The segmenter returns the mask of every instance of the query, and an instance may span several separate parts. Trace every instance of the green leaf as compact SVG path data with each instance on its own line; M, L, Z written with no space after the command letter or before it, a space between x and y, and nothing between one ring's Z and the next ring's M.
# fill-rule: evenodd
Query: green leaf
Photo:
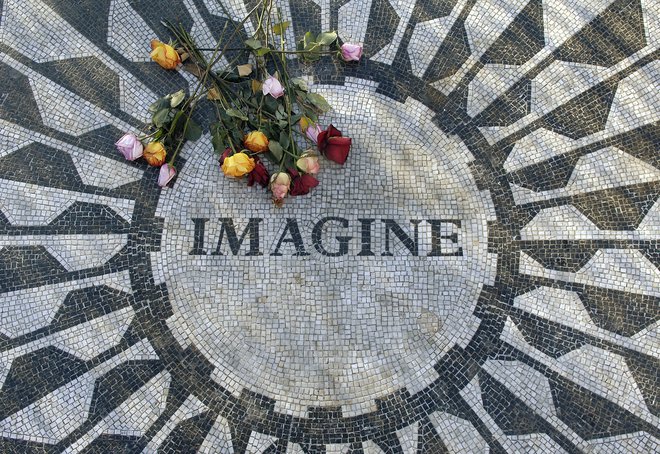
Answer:
M283 120L278 120L278 126L281 128L286 128L288 125L289 124L287 120L285 119Z
M283 105L280 104L277 108L276 112L276 116L278 120L281 120L286 119L287 115Z
M261 47L261 48L254 50L254 54L261 57L271 52L271 49L266 47Z
M241 111L237 109L231 108L226 110L226 112L229 116L241 119L241 120L246 121L248 120L248 117Z
M313 34L310 32L306 32L303 38L303 46L306 50L310 45L316 44L314 38L315 38Z
M284 154L283 148L282 147L279 142L272 140L270 141L269 142L269 149L278 162L280 162Z
M310 101L320 110L323 112L327 112L332 109L331 108L331 107L325 99L324 97L318 94L314 93L309 93L307 96Z
M201 127L197 123L190 119L187 124L185 131L185 137L187 140L194 141L198 140L202 135L203 132Z
M167 122L169 118L170 109L171 108L167 107L159 110L153 115L152 120L152 121L156 127L161 127ZM168 107L169 105L169 100L168 102Z
M168 96L161 98L152 103L148 109L149 113L155 113L161 110L162 109L170 106L170 101L168 97Z
M306 81L302 78L292 78L291 81L295 87L302 91L307 92L309 89Z
M316 40L320 45L324 45L327 46L331 44L336 41L337 37L337 33L335 32L323 32L318 35Z
M289 146L290 142L288 134L287 134L283 131L281 131L279 137L279 142L281 146L283 149L287 149Z
M273 25L273 33L277 35L282 35L286 29L290 26L291 22L289 21L285 21L280 23Z
M264 99L264 105L269 113L275 114L278 108L279 104L276 99L271 96L266 96L262 99Z
M211 140L215 153L222 154L227 147L225 139L227 135L227 131L221 127L219 123L217 123L212 126L212 136Z
M249 47L255 50L256 50L262 47L262 44L260 40L254 39L249 39L245 41L245 44Z

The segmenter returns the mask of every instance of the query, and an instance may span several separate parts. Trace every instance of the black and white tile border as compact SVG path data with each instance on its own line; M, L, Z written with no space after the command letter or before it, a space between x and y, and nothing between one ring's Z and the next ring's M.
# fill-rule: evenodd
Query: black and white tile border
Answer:
M317 406L259 385L273 370L255 369L256 381L220 371L214 349L200 349L175 322L180 297L161 261L172 256L167 241L178 187L185 188L185 168L198 169L200 157L189 149L174 188L159 194L153 169L123 161L111 145L124 130L137 128L153 98L189 85L184 77L155 70L145 57L144 40L154 36L166 37L158 21L166 14L192 28L201 43L212 43L226 19L216 0L1 0L0 42L0 302L0 452L176 452L291 453L656 452L660 447L658 390L660 306L660 154L659 5L651 0L475 0L300 0L282 1L283 13L293 19L292 35L309 28L337 28L343 39L364 42L368 57L359 65L346 67L328 62L301 70L330 95L349 96L344 111L356 116L356 89L396 107L375 115L382 124L413 126L417 114L421 131L434 131L468 150L465 174L484 205L486 256L494 262L494 276L476 271L469 277L481 286L470 316L477 322L469 337L426 363L432 370L415 386L400 386L390 392L366 385L353 407L340 399ZM389 146L395 138L373 142L368 123L354 129L358 143ZM225 2L235 19L247 10L240 0ZM289 368L290 379L310 380L307 370ZM369 164L356 155L357 169ZM341 202L323 206L341 211Z

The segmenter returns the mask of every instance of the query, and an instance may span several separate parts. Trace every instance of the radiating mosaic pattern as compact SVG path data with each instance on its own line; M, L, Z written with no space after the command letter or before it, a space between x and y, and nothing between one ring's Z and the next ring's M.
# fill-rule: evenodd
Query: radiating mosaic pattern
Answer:
M159 192L154 168L124 161L112 145L125 131L140 129L153 99L191 84L182 74L162 71L148 60L148 40L169 38L160 24L162 17L182 22L203 46L213 46L224 25L240 20L255 2L208 0L0 0L0 452L154 453L159 452L328 454L543 453L648 453L660 451L660 152L660 3L648 0L280 0L282 14L291 21L289 45L306 30L337 29L343 40L364 43L366 57L357 65L324 61L310 68L291 61L337 109L326 117L355 139L346 168L325 166L319 188L309 196L290 200L281 211L270 206L264 194L221 177L206 138L185 148L173 187ZM226 241L218 247L222 218L232 218L240 235L251 218L260 218L260 256L247 256L249 239L235 255ZM299 254L295 241L276 244L296 221L307 255ZM371 219L373 256L360 255L366 240L361 219ZM443 250L462 255L433 256L433 223L436 219ZM347 220L347 228L335 219L315 238L312 228L327 216ZM418 220L419 248L416 255L409 240ZM342 235L354 237L339 255ZM383 219L400 224L399 236ZM205 250L192 251L202 237Z

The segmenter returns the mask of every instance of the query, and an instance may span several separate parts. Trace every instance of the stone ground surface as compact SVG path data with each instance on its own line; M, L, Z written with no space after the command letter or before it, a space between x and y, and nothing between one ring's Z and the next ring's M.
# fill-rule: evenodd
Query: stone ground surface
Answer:
M660 151L660 2L653 0L284 0L278 5L293 25L286 33L291 43L307 30L337 29L342 40L364 43L366 56L358 65L324 61L311 68L290 64L336 107L326 118L355 139L350 159L343 169L324 161L319 189L276 210L264 192L221 177L207 136L184 149L173 185L160 192L154 168L124 161L112 145L124 132L140 130L152 100L194 83L183 73L165 72L148 60L150 38L169 39L159 20L181 21L203 46L212 48L224 25L240 19L255 1L211 0L0 0L0 447L2 453L364 453L660 453ZM214 255L222 218L232 218L241 232L250 218L260 218L260 256L233 255L225 245ZM273 256L288 219L296 219L306 256L286 242ZM409 236L420 219L417 256L381 220L393 219ZM445 220L439 226L444 256L429 255L433 234L430 220ZM326 217L342 217L348 224L331 221L316 239L312 227ZM364 245L364 222L366 218L374 255L358 255ZM337 255L341 236L351 236L346 255ZM205 249L191 255L194 239L204 240Z

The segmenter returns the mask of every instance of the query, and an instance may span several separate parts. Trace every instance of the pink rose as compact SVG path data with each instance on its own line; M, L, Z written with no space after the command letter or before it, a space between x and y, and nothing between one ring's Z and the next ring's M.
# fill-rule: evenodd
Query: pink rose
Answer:
M142 156L143 154L143 145L135 135L130 133L127 133L120 139L114 144L117 148L127 160L133 161Z
M319 134L322 130L320 126L321 125L315 124L314 126L310 126L306 129L306 133L307 137L315 143L317 143Z
M359 61L362 55L363 50L362 46L358 44L349 43L345 43L341 46L341 50L342 58L346 61Z
M318 173L320 169L320 165L318 155L305 153L296 161L296 165L299 169L305 173L314 175Z
M280 82L273 76L269 76L263 83L262 89L264 96L270 94L274 98L278 98L284 95L284 89Z
M158 185L161 187L165 187L175 176L177 172L175 168L169 164L165 163L160 168L158 180Z
M270 188L272 192L274 201L277 205L281 205L283 203L283 199L285 198L289 191L291 182L291 176L286 172L279 172L272 175L270 181Z

